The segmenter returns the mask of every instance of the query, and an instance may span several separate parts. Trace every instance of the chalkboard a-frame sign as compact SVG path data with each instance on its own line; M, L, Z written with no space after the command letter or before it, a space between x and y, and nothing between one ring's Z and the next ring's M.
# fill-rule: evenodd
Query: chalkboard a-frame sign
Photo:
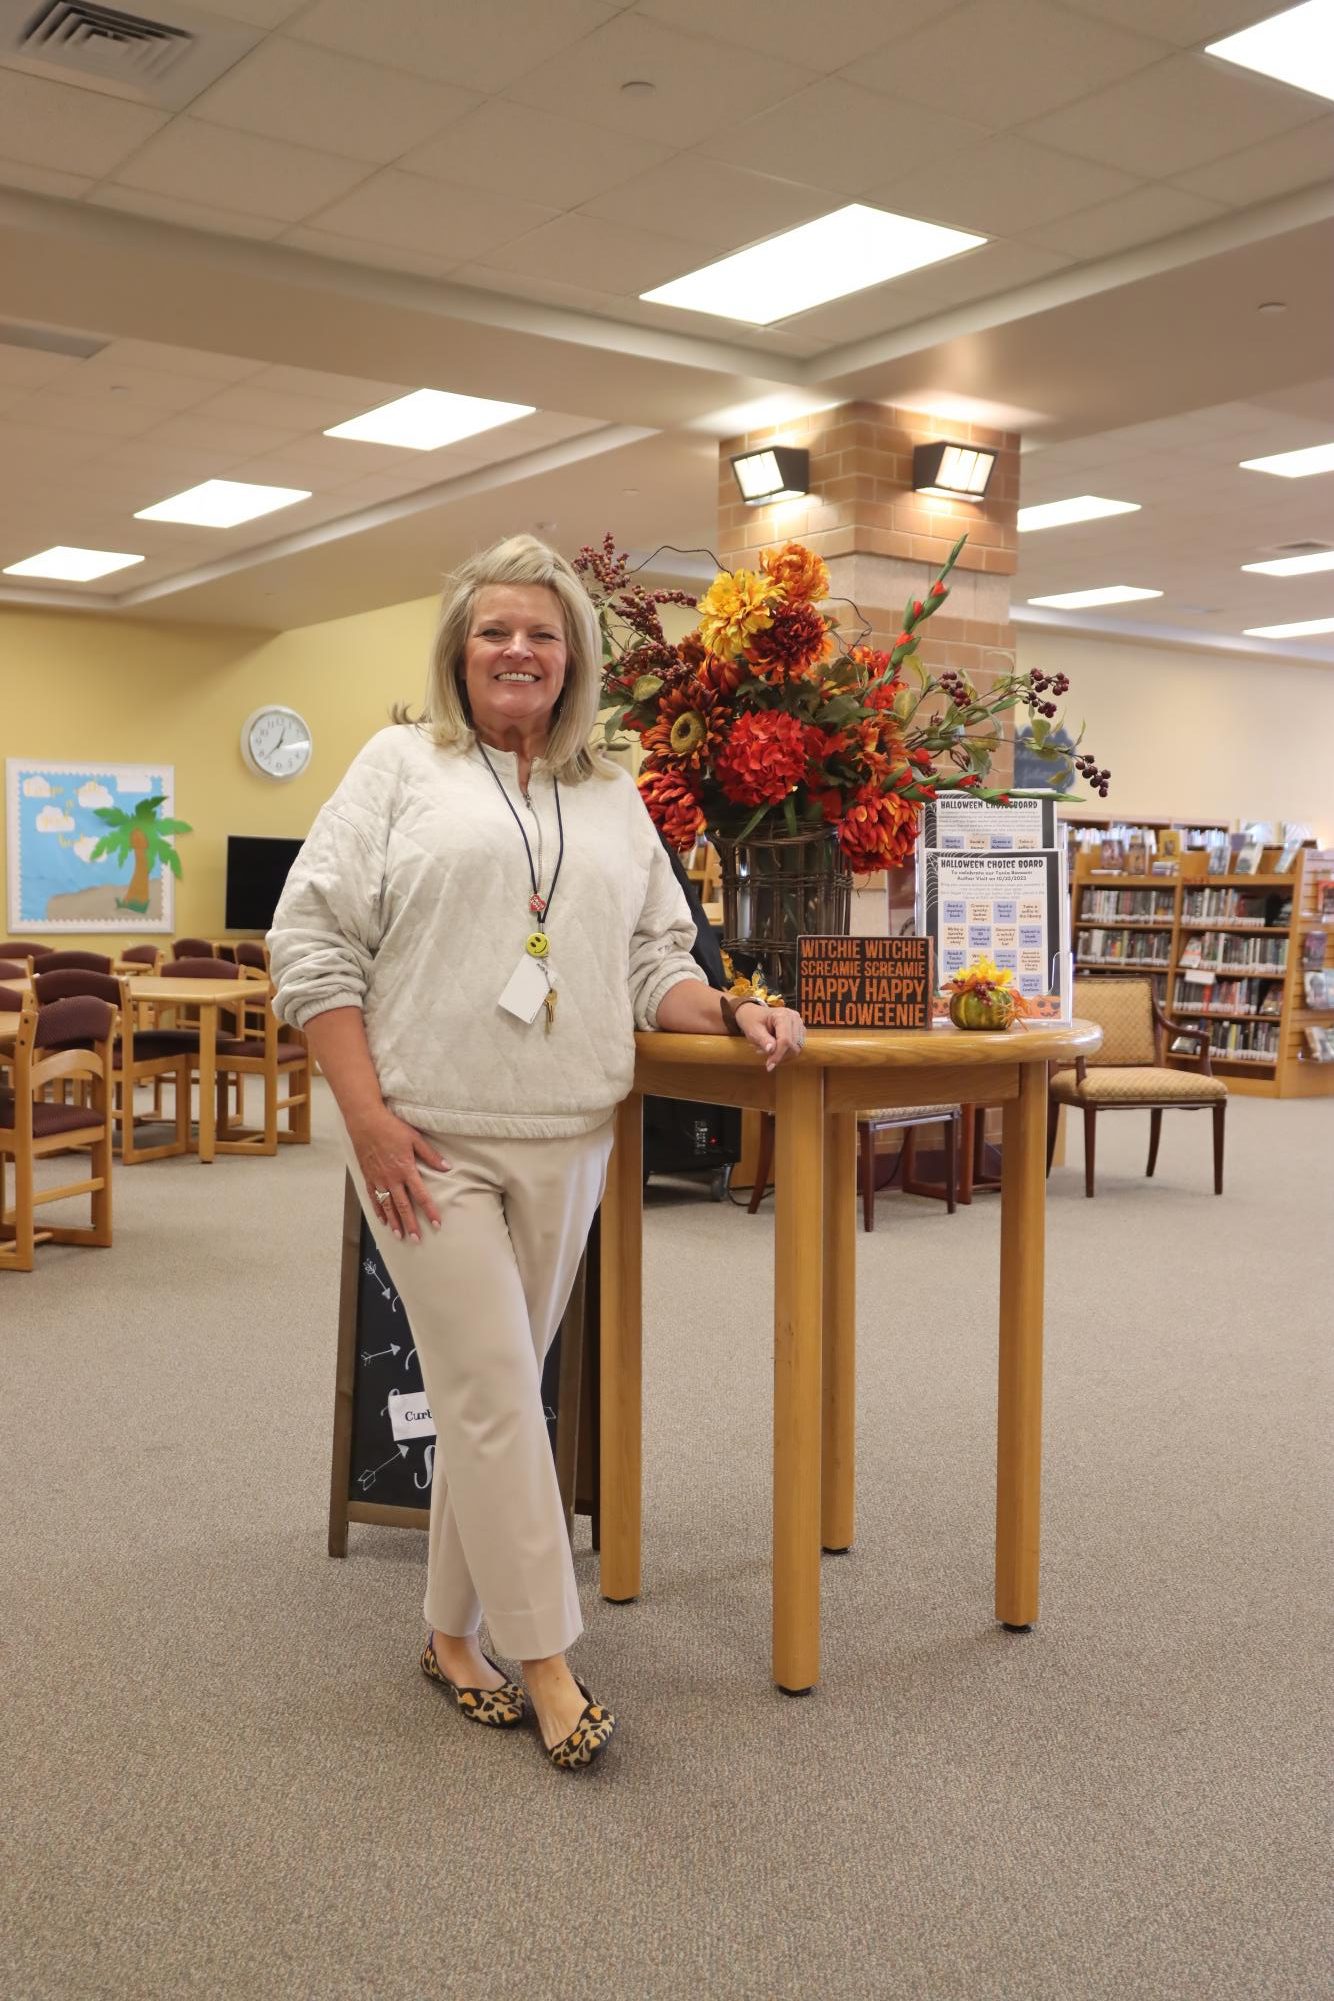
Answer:
M331 1556L347 1556L349 1522L427 1530L435 1451L434 1431L425 1424L426 1401L412 1333L404 1307L386 1270L349 1176L345 1184L328 1549ZM560 1380L561 1351L576 1322L582 1335L583 1299L577 1295L549 1354L543 1380L543 1398L554 1452L556 1448L558 1388L571 1387L570 1407L578 1412L579 1375ZM566 1368L577 1364L580 1340L571 1338ZM564 1453L572 1460L577 1445L576 1425Z

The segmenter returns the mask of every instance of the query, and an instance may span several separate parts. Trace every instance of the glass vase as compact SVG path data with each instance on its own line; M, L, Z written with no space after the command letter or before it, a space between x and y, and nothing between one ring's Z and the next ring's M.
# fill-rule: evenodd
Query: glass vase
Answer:
M753 836L741 842L713 836L720 860L723 910L723 944L739 971L756 974L791 1005L796 1005L797 939L802 935L847 936L850 930L851 880L833 829L804 835L775 837Z

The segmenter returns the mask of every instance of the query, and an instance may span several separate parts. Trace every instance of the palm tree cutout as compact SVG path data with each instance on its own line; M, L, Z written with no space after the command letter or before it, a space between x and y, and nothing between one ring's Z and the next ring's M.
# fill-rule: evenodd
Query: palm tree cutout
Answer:
M95 816L109 827L92 852L91 861L109 855L122 862L134 858L132 875L125 894L116 898L116 906L142 914L148 911L150 873L160 861L178 878L182 875L180 859L167 837L193 831L189 824L176 820L159 820L156 815L166 795L156 795L141 800L131 815L114 808L95 809Z

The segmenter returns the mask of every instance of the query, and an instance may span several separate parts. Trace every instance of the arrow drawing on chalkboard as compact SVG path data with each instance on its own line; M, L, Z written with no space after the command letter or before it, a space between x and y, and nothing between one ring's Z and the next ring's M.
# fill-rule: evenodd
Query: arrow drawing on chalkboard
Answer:
M391 1311L398 1312L399 1300L391 1284L385 1281L373 1258L367 1258L363 1264L364 1271L379 1283L383 1298L391 1301Z
M366 1492L374 1482L379 1472L394 1464L396 1460L407 1456L409 1449L408 1444L400 1444L393 1455L379 1466L362 1472L358 1477L358 1485Z
M401 1349L401 1344L392 1344L384 1350L368 1353L362 1352L361 1359L364 1364L372 1360L381 1358L385 1355L397 1356Z

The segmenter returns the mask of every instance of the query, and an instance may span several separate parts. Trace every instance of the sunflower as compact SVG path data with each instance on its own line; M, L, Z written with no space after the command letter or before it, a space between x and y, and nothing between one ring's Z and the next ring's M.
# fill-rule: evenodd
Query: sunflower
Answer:
M780 550L762 552L761 569L789 602L811 603L829 597L831 587L828 569L822 559L800 543L790 541Z
M768 627L771 623L773 607L778 600L778 592L770 580L744 568L731 572L721 572L699 603L701 640L712 653L732 654L742 650L751 635Z
M702 681L692 680L663 694L657 705L656 720L642 734L644 753L663 768L670 767L693 773L705 769L720 740L715 691Z

